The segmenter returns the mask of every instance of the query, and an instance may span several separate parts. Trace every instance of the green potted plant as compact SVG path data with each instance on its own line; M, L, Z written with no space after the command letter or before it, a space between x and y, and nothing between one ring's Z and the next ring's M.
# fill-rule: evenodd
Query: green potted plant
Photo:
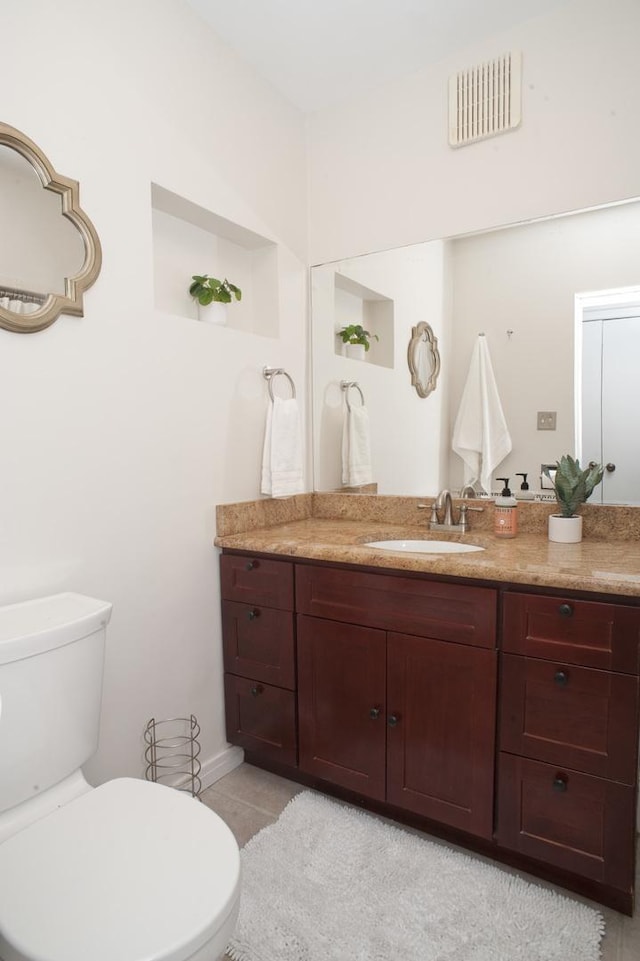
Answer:
M578 460L568 455L563 455L556 465L553 477L548 467L544 467L544 472L551 480L560 512L549 516L549 539L556 542L575 543L582 539L582 516L577 513L582 504L586 502L602 479L604 470L600 464L591 464L583 470Z
M193 275L189 290L190 295L196 300L199 306L206 307L212 305L227 305L234 299L240 302L242 295L241 289L226 279L222 280L206 275ZM211 319L218 323L226 323L226 310L224 306L217 309L212 308Z
M377 342L379 338L377 334L372 334L363 328L362 325L351 324L342 328L338 333L346 347L347 356L357 359L364 359L364 354L370 350L370 338L373 337Z

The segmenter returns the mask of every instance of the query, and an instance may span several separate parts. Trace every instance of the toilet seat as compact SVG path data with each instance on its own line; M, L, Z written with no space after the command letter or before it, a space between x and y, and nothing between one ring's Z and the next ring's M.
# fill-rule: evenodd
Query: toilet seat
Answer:
M210 940L235 910L239 897L240 855L232 832L217 815L181 791L139 780L124 778L108 782L79 797L0 844L0 958L9 961L184 961Z

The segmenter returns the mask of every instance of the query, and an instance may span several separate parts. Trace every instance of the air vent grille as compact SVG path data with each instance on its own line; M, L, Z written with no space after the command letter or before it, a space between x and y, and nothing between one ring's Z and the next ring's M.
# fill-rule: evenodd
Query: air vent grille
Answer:
M503 56L469 69L461 71L449 79L449 142L454 148L503 133L518 126L521 119L521 53L512 52Z

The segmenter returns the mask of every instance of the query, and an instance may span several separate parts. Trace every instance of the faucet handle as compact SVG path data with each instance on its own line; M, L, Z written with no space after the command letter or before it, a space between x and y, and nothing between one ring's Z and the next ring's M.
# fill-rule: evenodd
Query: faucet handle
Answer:
M427 509L431 511L430 520L430 524L438 523L439 521L437 510L437 505L435 501L431 505L420 503L417 505L417 509L423 510L427 510Z

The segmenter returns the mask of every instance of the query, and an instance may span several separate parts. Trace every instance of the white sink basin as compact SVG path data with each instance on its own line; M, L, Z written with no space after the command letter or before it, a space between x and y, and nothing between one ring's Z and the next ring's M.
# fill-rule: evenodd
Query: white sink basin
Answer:
M465 553L483 551L483 547L452 541L430 540L385 540L366 542L363 546L383 549L398 552L403 552L443 554Z

